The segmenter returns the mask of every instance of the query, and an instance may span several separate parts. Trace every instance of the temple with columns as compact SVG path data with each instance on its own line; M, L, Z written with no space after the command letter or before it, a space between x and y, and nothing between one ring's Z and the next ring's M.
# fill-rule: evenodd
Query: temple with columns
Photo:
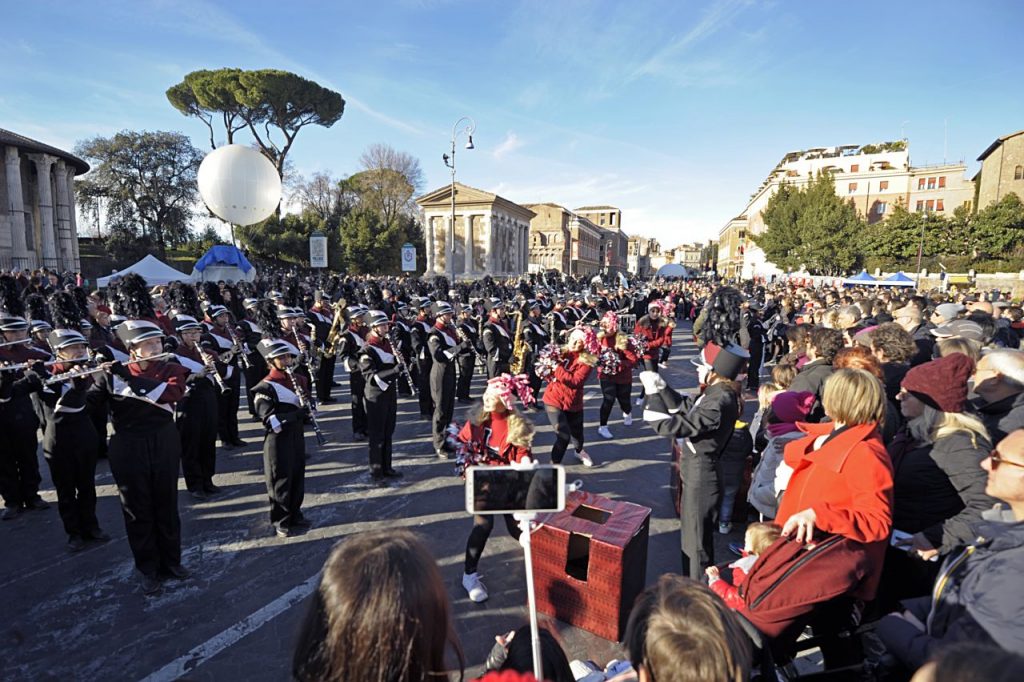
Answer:
M448 258L452 256L455 277L459 279L477 279L487 275L494 277L516 276L527 271L529 260L529 236L530 222L535 214L526 208L492 193L455 183L454 240L450 243L453 214L452 207L452 185L447 185L415 199L423 212L424 235L426 246L426 276L449 275Z
M80 261L75 210L74 177L89 171L89 164L69 153L4 129L0 129L0 146L3 161L0 165L0 270L46 268L56 271L80 271Z

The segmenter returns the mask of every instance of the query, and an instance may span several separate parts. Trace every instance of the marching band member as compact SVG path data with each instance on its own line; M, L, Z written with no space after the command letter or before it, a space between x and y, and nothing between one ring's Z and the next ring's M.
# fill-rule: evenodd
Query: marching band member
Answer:
M456 390L456 399L461 403L468 403L472 402L470 395L471 385L477 359L476 345L478 341L478 326L472 315L472 308L468 305L459 306L458 316L457 333L469 340L456 355L458 367L458 374Z
M353 440L362 441L367 439L367 415L364 401L365 387L365 380L358 366L358 356L365 343L367 331L364 325L363 317L368 311L366 307L359 304L348 305L347 312L349 322L341 337L338 354L342 357L349 375L352 419Z
M513 335L508 326L506 309L504 304L499 298L491 298L488 303L489 313L488 319L483 328L482 341L486 355L487 374L489 379L508 373L513 351Z
M523 338L526 344L527 352L524 366L529 379L531 389L535 395L539 395L541 388L541 380L534 369L535 360L539 351L552 341L543 323L541 302L534 300L527 303L527 315L523 321L524 325Z
M463 470L469 466L505 465L530 462L532 456L531 447L535 426L515 408L516 396L525 404L533 404L534 398L524 375L516 377L506 374L489 380L480 406L471 410L468 420L458 434L458 465ZM494 515L476 515L473 520L473 527L467 540L462 583L472 601L483 603L489 596L478 572L478 565L494 525ZM518 540L521 530L511 514L505 514L504 520L510 535Z
M211 338L204 338L204 327L194 316L179 313L172 318L179 341L174 351L179 363L191 373L186 380L188 391L177 404L176 426L181 440L181 465L186 487L192 497L198 500L206 500L208 496L221 492L213 482L216 463L216 450L218 407L217 388L212 374L217 371L214 358L217 351Z
M396 386L400 372L397 360L388 337L389 325L388 318L382 311L372 310L365 315L370 332L359 354L358 365L365 381L365 397L367 412L367 430L369 441L368 453L370 474L375 484L385 486L389 477L401 477L401 473L392 467L392 439L397 417L397 393Z
M597 362L596 352L599 348L595 334L590 327L578 327L569 334L568 342L562 353L562 360L555 369L543 396L546 413L557 438L551 450L551 462L560 465L571 440L574 446L575 456L585 467L591 467L595 464L584 448L584 428L583 394L586 381Z
M309 384L306 378L291 369L299 352L290 342L279 339L263 339L256 346L268 365L268 375L251 389L257 414L265 428L263 450L265 481L270 504L270 521L278 537L288 537L309 528L311 524L302 513L301 508L304 498L305 447L304 442L304 421L309 414Z
M310 323L316 328L316 338L326 344L327 338L334 320L334 312L331 307L330 298L323 290L317 290L314 294L314 305L306 312ZM318 394L316 398L319 404L328 404L334 402L330 392L334 382L334 371L336 363L336 356L324 353L321 357L318 369L317 384Z
M230 311L222 304L210 303L205 307L207 337L214 345L215 370L228 390L220 390L216 393L217 407L217 428L222 447L227 450L248 445L239 435L238 419L241 379L234 353L242 349L237 348L231 332L227 327L232 323Z
M99 437L86 406L87 391L95 379L90 375L70 377L52 386L48 386L40 395L46 417L43 441L43 453L50 470L58 501L58 509L64 529L68 537L68 549L73 552L84 550L87 541L105 542L111 538L100 528L96 514L95 472L99 445ZM89 359L88 341L78 329L58 328L49 334L49 345L56 355L57 363L50 368L54 375L79 371ZM72 325L80 322L76 319L70 319Z
M26 509L44 510L50 505L39 497L38 490L41 480L36 452L38 447L37 432L39 421L32 397L42 389L39 373L45 373L40 365L37 373L35 369L0 371L0 496L4 498L5 509L1 519L14 520ZM30 346L27 321L23 316L23 307L13 278L4 274L0 279L0 337L4 343L22 342L0 347L0 364L42 363L49 356Z
M244 345L250 349L247 354L248 364L243 366L243 374L245 379L247 404L249 415L256 419L252 393L250 389L258 383L266 374L268 370L262 356L256 349L259 342L262 338L262 330L259 324L255 321L254 313L259 303L259 299L251 297L243 298L242 304L245 314L238 326L239 332Z
M455 358L469 344L457 340L457 333L451 323L455 312L448 302L440 301L434 305L435 323L427 336L427 348L432 361L430 377L431 397L434 403L433 422L433 443L436 455L444 460L448 457L447 430L453 419L456 383Z
M408 305L401 301L395 301L391 307L395 312L390 316L393 338L397 339L398 346L395 350L400 353L411 362L410 369L412 380L404 376L399 378L398 389L398 396L411 396L416 375L416 365L413 360L416 355L412 348L412 342L411 329L406 320L409 310Z
M413 322L411 332L412 348L415 354L415 363L417 370L416 377L419 407L421 418L433 419L434 406L430 388L430 376L432 364L432 360L427 347L427 338L434 323L429 314L431 303L429 298L421 298L417 306L418 312L417 319Z
M117 326L117 334L129 351L131 363L110 362L102 364L106 372L96 375L96 381L88 390L88 400L108 403L114 431L108 450L111 471L119 489L129 543L141 578L141 588L145 594L152 594L159 590L158 578L162 571L177 579L184 579L190 574L181 564L180 521L177 508L177 485L181 446L173 421L173 407L184 395L189 371L179 364L149 359L163 354L163 331L156 323L132 318Z
M598 333L601 349L598 359L598 376L602 392L602 402L600 408L600 425L597 432L603 437L609 439L613 437L607 426L612 409L617 400L623 414L623 426L630 426L632 422L630 392L633 379L633 370L638 361L639 357L630 346L628 336L619 330L618 317L614 311L608 311L602 316Z

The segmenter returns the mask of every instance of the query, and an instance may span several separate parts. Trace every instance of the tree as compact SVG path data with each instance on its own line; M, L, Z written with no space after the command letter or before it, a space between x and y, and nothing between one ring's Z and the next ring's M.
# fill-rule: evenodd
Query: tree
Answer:
M799 269L803 264L798 254L802 240L797 228L797 220L802 210L805 194L788 183L783 182L776 193L771 197L762 212L762 217L766 227L765 231L758 235L752 237L755 244L763 250L767 259L782 268Z
M1009 193L998 201L978 211L974 219L974 229L979 241L978 248L983 254L994 257L1004 257L1024 247L1024 205L1015 193Z
M110 231L113 245L127 245L133 241L147 248L155 248L163 258L166 246L179 246L189 239L189 230L198 196L196 176L202 155L184 134L174 132L123 131L109 138L98 137L78 143L75 153L91 162L92 170L85 178L76 183L76 190L85 206L101 201L105 204Z
M283 179L287 156L299 131L307 125L330 127L340 119L344 111L345 102L340 94L290 72L272 69L252 70L226 68L215 70L201 70L187 74L183 80L167 90L166 95L171 104L182 114L200 119L209 128L211 147L215 148L215 121L219 117L229 144L233 141L235 133L246 127L260 149L271 161Z
M385 144L378 143L368 147L359 158L363 171L356 174L350 180L359 193L362 202L378 212L384 225L390 225L400 215L417 213L413 198L422 188L424 181L423 173L417 158L405 152L400 152Z
M806 195L795 225L802 241L798 251L805 266L811 273L834 276L846 273L858 267L863 259L858 247L858 243L863 234L865 226L852 203L841 199L836 194L831 173L819 173L802 192Z
M308 180L300 177L295 184L295 189L292 195L293 199L299 202L303 211L309 211L329 225L336 227L340 223L341 217L348 213L357 200L351 188L345 186L343 181L332 178L329 173L317 172Z

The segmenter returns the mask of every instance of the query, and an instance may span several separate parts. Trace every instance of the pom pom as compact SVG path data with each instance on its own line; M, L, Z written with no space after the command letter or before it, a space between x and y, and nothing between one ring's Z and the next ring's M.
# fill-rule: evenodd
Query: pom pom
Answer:
M648 349L648 343L645 337L632 334L634 335L629 335L627 343L631 351L638 356L642 356L646 354Z
M612 348L605 348L599 353L597 366L601 375L608 376L614 376L621 370L622 362L619 353Z
M543 381L548 381L553 377L555 369L562 361L562 352L561 347L556 344L552 343L545 346L538 352L534 367L536 375Z

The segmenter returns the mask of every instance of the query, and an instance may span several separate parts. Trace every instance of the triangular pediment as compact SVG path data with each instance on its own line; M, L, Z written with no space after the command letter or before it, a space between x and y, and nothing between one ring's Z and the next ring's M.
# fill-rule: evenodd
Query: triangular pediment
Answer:
M495 194L455 182L455 196L456 204L492 204L499 198ZM451 204L451 184L446 184L440 188L421 196L415 200L417 204L423 207L441 204Z

